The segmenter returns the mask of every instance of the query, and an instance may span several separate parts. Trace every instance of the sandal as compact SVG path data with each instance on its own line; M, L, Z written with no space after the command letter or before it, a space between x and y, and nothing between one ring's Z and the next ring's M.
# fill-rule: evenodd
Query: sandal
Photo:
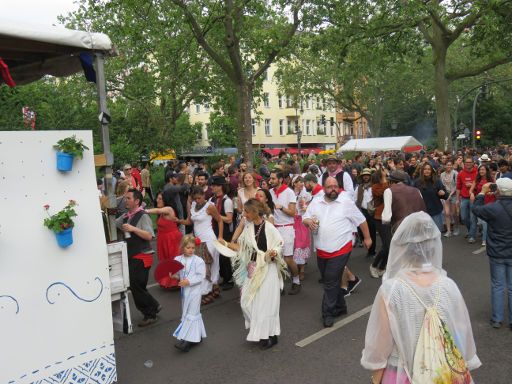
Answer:
M220 289L219 285L214 285L213 288L212 292L209 294L211 295L215 298L219 297L220 295Z
M213 296L210 294L202 296L201 305L206 305L212 303L214 300Z

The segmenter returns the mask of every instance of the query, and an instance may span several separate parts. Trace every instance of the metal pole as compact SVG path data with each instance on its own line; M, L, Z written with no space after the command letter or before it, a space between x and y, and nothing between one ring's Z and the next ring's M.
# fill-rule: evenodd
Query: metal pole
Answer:
M108 208L116 207L116 200L112 184L112 175L113 155L110 149L109 129L108 126L110 119L110 114L107 107L107 103L104 68L104 55L101 53L95 53L96 81L98 96L98 101L100 112L100 116L99 116L101 127L102 144L103 152L106 158L105 181L105 191L108 198ZM115 224L115 216L111 214L108 214L110 240L113 241L117 240L117 232Z
M482 92L481 88L479 88L474 100L472 112L472 148L475 148L475 141L476 123L476 106L478 99L479 96Z

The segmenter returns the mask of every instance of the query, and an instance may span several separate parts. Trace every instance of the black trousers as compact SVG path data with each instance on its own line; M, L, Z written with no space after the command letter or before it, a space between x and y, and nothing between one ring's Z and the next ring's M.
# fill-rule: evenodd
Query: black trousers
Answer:
M383 224L381 220L374 220L376 228L379 233L380 238L382 244L381 249L376 256L372 265L374 267L385 271L387 265L390 243L392 235L391 232L391 224Z
M324 293L322 303L322 316L324 319L329 318L333 318L346 311L347 309L346 303L344 298L344 294L341 290L340 285L343 271L349 259L350 253L347 254L327 259L317 257L317 263L323 280L324 288Z
M368 253L373 255L374 253L375 255L376 245L376 229L375 222L374 218L370 215L366 209L361 209L362 212L365 217L367 222L372 243L371 247L368 249ZM361 240L362 242L363 237L362 232L358 226L358 233Z
M233 273L232 269L231 260L230 258L222 255L219 255L219 265L220 269L219 273L223 280L223 284L229 282L232 278Z
M134 259L129 259L129 270L130 290L131 290L136 308L146 317L155 318L157 313L157 309L159 305L158 301L156 301L146 288L148 280L149 272L150 268L145 268L142 260Z

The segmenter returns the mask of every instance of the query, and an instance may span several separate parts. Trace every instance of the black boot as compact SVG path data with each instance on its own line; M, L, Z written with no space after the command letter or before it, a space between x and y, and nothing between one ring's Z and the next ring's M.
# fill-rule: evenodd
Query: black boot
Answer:
M177 348L183 352L189 352L190 349L192 345L192 343L187 341L183 341L182 343L176 346L176 348Z
M276 345L278 342L278 336L276 335L274 336L270 336L270 340L272 341L273 345Z

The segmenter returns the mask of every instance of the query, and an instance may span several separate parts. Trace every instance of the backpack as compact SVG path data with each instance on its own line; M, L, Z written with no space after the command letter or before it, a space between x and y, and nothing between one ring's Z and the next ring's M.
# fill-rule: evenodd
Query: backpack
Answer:
M438 284L437 294L434 303L431 307L427 307L412 287L402 279L399 279L401 283L408 287L413 294L419 301L425 309L425 314L419 336L415 351L413 363L412 378L406 367L405 369L411 384L469 384L473 382L465 361L460 351L455 344L453 338L446 325L439 315L438 306L440 295L440 285Z

